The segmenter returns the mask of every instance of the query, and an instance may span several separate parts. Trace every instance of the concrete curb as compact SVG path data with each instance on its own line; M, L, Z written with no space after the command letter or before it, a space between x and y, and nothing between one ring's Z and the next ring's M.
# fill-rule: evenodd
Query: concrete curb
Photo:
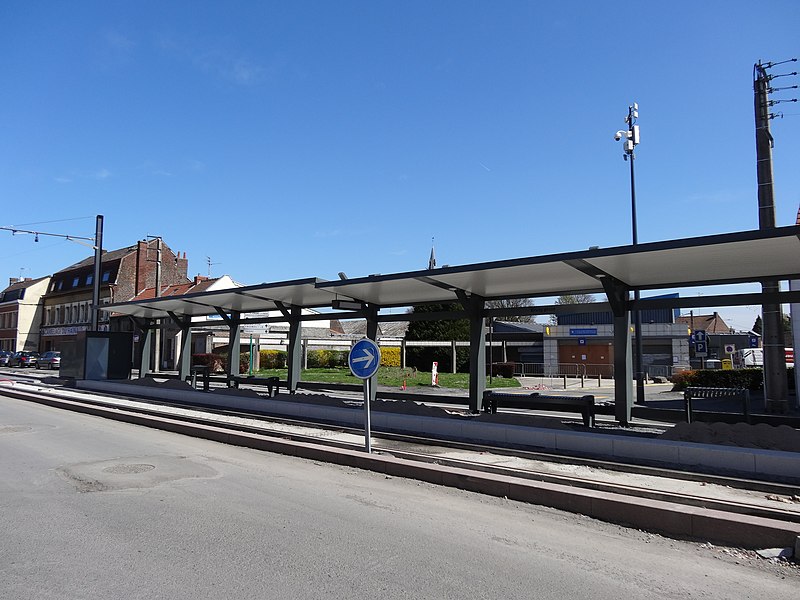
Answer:
M56 398L45 398L16 390L5 390L1 392L11 397L60 408L222 443L373 471L390 476L401 477L558 509L679 538L690 538L747 548L792 547L800 534L800 524L669 503L663 501L629 497L619 494L581 489L563 485L522 479L427 463L418 463L387 455L367 454L362 451L328 447L307 442L274 438L251 433L231 431L221 427L188 423L165 417L140 415L121 409L82 405L73 401Z

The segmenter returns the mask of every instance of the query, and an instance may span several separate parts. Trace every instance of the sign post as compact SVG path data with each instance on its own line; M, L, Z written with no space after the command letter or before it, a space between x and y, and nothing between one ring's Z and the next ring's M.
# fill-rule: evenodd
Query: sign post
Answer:
M364 386L364 411L365 433L365 449L367 453L371 453L370 395L370 379L377 373L381 358L380 349L375 342L367 338L363 338L356 343L351 350L348 357L348 365L353 375L358 378L363 380Z

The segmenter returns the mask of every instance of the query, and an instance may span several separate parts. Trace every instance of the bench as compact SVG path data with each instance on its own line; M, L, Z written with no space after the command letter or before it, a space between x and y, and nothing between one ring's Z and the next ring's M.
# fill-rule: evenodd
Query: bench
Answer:
M228 387L238 388L240 384L267 386L268 395L271 397L279 392L279 388L281 383L279 377L275 376L266 377L246 376L228 376Z
M191 386L196 389L197 385L197 378L199 374L202 377L203 383L203 391L208 393L210 386L210 367L206 365L194 365L190 367L190 375L186 379L191 379Z
M684 392L684 398L686 421L692 423L693 400L700 400L710 399L719 400L733 400L741 403L743 414L747 423L750 423L750 401L749 390L742 388L725 388L703 387L688 387Z
M499 405L509 408L518 408L536 410L547 410L567 412L581 412L585 427L593 427L595 423L595 395L573 396L544 395L539 393L519 394L485 391L483 398L484 411L491 414L496 414Z

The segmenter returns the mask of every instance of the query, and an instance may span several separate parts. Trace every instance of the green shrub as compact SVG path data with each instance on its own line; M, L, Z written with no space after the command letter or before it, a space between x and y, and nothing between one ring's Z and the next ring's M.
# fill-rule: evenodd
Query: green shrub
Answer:
M398 347L386 347L381 349L381 366L386 367L401 367L401 349Z
M347 366L348 351L328 350L323 349L321 350L310 350L307 355L308 361L308 368L328 368L343 367Z
M752 369L722 370L693 370L680 372L672 376L673 391L681 391L689 387L710 387L743 388L755 391L763 388L763 373L762 369L750 368Z
M493 363L491 366L491 375L494 377L512 378L514 373L514 369L515 363L511 362L505 363Z
M450 347L435 347L425 346L423 347L407 347L407 367L416 367L419 371L430 372L434 361L438 363L438 372L452 372L452 351ZM469 372L469 348L463 348L459 347L456 351L456 372L460 372L464 373Z
M280 350L260 350L260 368L265 369L279 369L286 368L287 362L287 352Z

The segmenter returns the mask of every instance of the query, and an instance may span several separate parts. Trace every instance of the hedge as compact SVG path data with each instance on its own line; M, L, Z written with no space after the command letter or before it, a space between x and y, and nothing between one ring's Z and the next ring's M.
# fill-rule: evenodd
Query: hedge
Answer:
M286 351L278 350L260 350L260 369L279 369L286 368L287 364L287 355Z
M383 347L380 349L381 353L381 366L388 367L401 367L401 349L398 347Z
M310 350L307 354L307 360L308 368L323 368L346 367L348 363L347 359L349 351L326 350Z
M690 370L677 373L672 376L673 391L681 391L689 387L710 387L743 388L753 391L760 390L763 386L763 370L759 368L751 368L749 369L723 370Z
M494 377L512 378L514 374L515 363L511 362L507 362L505 363L495 363L491 364L491 375Z

